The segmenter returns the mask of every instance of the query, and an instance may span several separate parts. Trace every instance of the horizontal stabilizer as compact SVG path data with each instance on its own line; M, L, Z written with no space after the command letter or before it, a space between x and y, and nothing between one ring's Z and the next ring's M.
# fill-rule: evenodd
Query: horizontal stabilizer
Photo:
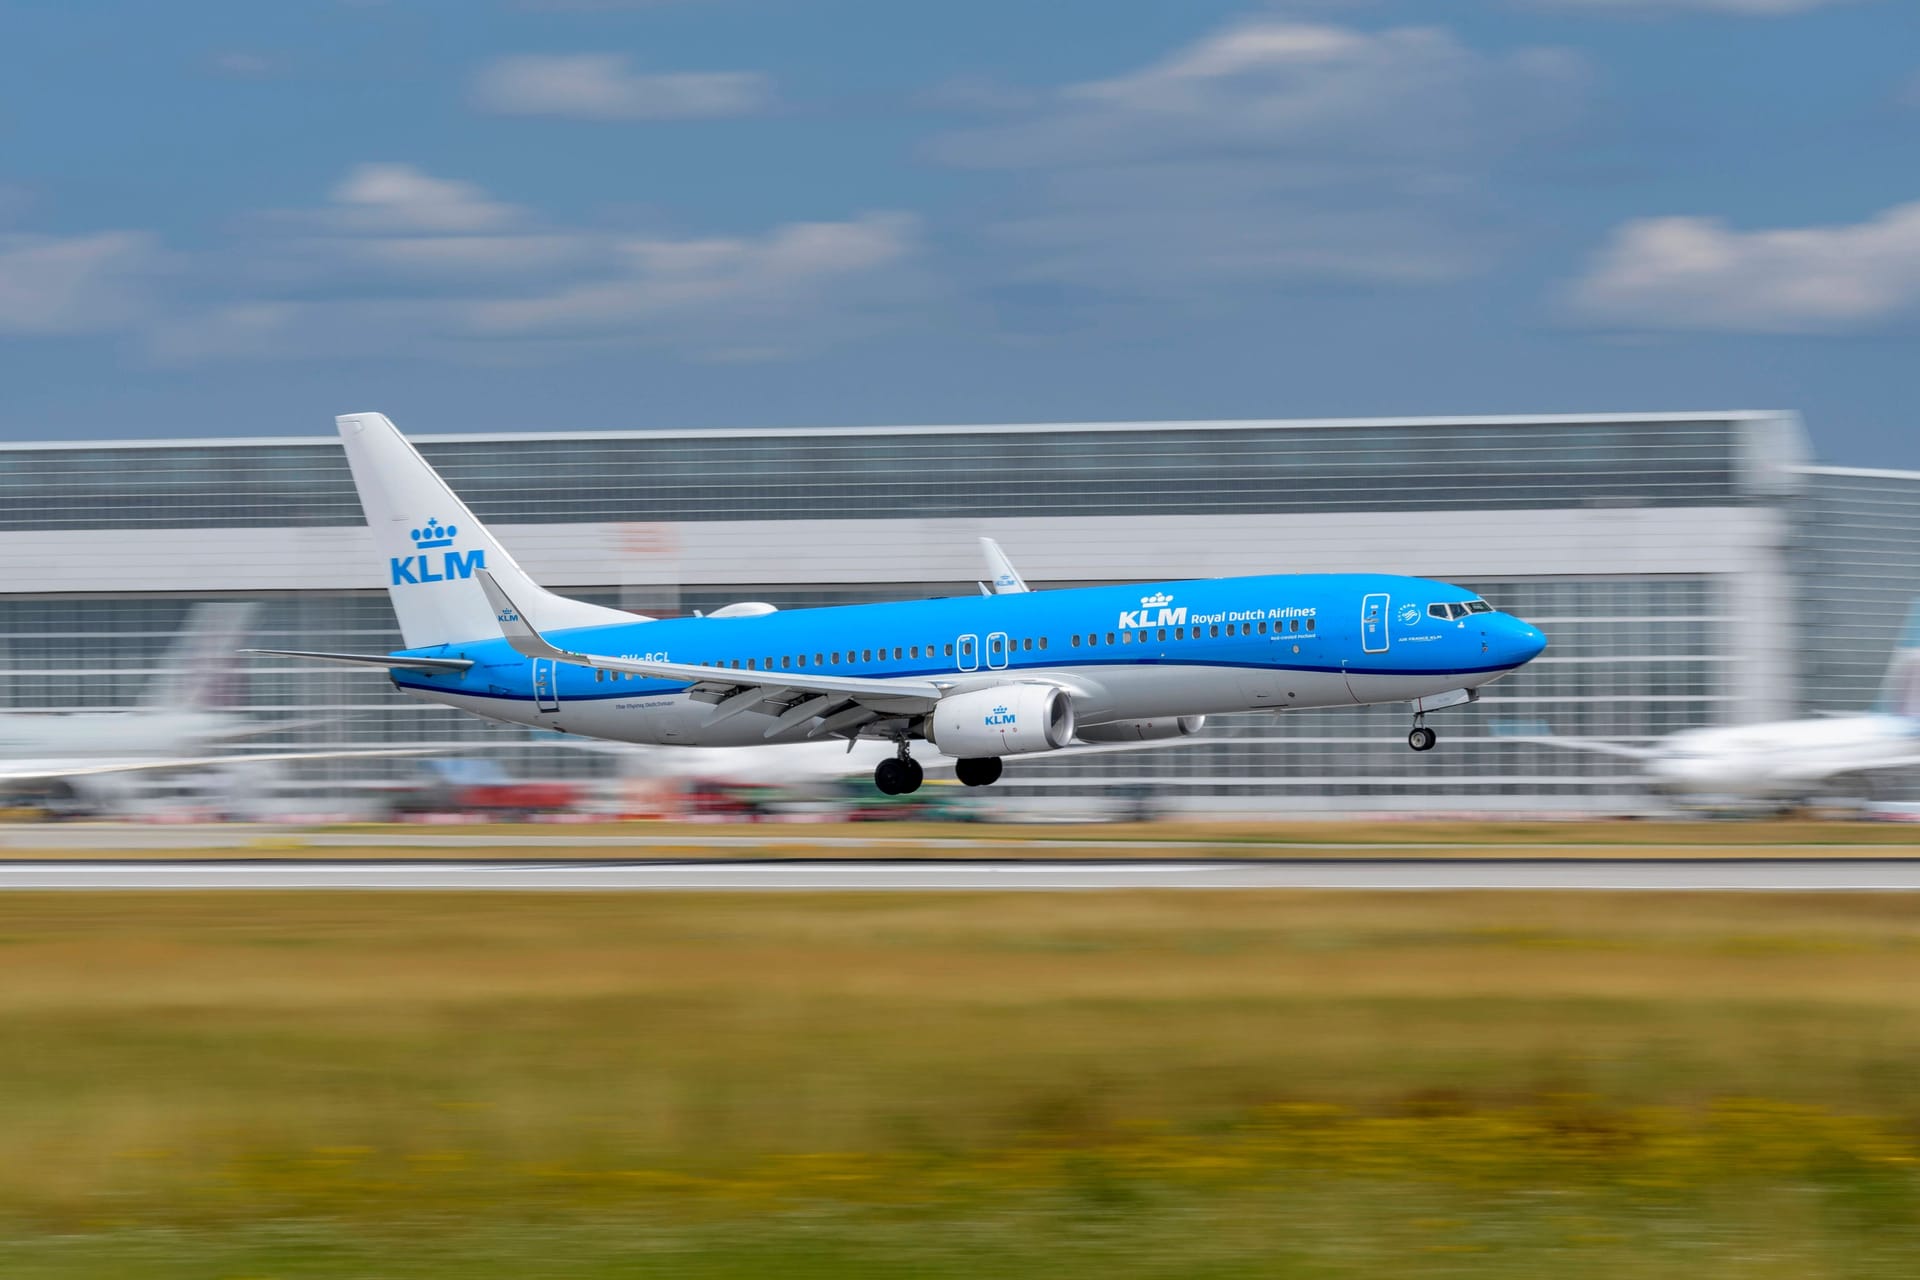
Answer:
M388 669L400 669L434 673L459 673L470 669L475 663L469 659L434 658L394 655L375 655L314 651L295 651L271 649L244 649L239 652L252 655L288 657L345 664L370 666Z

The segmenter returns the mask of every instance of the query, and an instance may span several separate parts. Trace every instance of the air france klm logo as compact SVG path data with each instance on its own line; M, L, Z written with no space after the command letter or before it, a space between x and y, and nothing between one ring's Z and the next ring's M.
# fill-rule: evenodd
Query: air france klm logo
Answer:
M997 706L984 719L984 724L989 727L1003 727L1017 724L1017 715L1009 710L1006 706Z
M1188 611L1186 607L1172 608L1173 597L1164 593L1157 593L1140 599L1141 609L1134 611L1123 611L1119 613L1117 627L1124 629L1134 629L1146 627L1181 625L1186 624Z
M457 525L440 525L436 517L428 520L424 526L410 531L417 555L390 558L391 585L430 583L470 578L475 570L486 567L483 548L464 552L452 549L458 532ZM438 550L438 556L427 553Z

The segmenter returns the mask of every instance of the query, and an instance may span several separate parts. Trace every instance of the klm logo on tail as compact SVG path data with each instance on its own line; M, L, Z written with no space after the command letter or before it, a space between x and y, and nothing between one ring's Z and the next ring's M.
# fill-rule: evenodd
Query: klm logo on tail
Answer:
M436 518L431 518L424 526L410 531L417 555L390 558L391 585L430 583L471 578L474 571L486 567L484 549L462 552L452 548L459 529L453 525L441 526ZM444 548L437 556L427 553Z

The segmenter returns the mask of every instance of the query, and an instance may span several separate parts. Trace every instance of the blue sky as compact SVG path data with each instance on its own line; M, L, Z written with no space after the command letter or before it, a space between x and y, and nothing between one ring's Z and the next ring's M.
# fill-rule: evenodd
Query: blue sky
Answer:
M233 4L31 3L10 6L0 69L0 435L12 439L324 433L334 412L380 409L413 431L1751 408L1801 409L1823 461L1920 468L1920 7L1907 0L1309 0L1293 3L981 0L962 6L819 0L280 0Z

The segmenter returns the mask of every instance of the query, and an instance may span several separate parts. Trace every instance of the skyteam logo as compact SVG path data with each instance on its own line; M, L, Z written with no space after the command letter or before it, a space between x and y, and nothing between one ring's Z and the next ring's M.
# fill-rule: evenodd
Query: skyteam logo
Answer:
M453 548L458 532L457 525L442 526L434 516L422 526L409 531L417 554L390 558L391 585L430 583L470 578L475 569L486 568L483 549L462 552Z
M1003 727L1017 724L1017 715L1009 710L1006 706L997 706L983 719L986 727Z
M1405 603L1398 609L1398 616L1401 623L1410 626L1417 625L1421 617L1421 610L1418 604L1412 603Z
M1186 624L1188 611L1186 607L1172 608L1173 597L1164 593L1158 593L1140 599L1141 609L1134 611L1123 611L1119 613L1117 627L1124 629L1132 629L1161 626L1182 625Z

